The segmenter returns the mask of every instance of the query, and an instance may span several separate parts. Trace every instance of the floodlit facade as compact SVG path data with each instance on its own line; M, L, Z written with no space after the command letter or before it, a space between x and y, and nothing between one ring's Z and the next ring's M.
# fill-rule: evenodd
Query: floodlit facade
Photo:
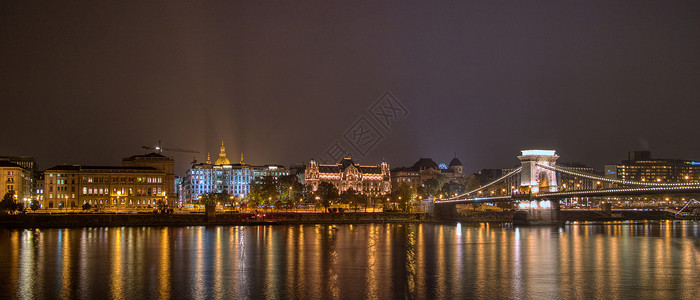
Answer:
M44 194L43 199L40 203L42 209L64 209L68 208L79 209L84 204L88 204L106 209L135 209L140 208L145 209L167 203L168 191L166 180L166 173L153 167L145 166L134 166L130 167L118 166L96 166L60 165L47 169L44 173Z
M232 196L243 198L247 197L250 192L250 185L253 180L267 176L279 177L289 175L289 173L283 166L275 165L254 166L246 164L242 155L239 163L233 165L227 157L224 144L222 142L219 155L216 161L212 163L209 155L204 163L193 164L183 179L181 192L182 194L182 202L187 203L198 200L200 195L211 193L227 193Z
M340 163L331 165L321 165L312 159L306 167L305 172L305 183L311 185L315 192L321 182L329 182L336 186L341 193L351 188L361 194L368 196L382 196L391 192L391 177L388 163L382 162L375 166L365 166L356 164L349 158L344 158Z
M148 154L131 156L122 160L122 166L127 167L152 167L160 171L165 173L165 177L162 179L165 186L165 193L167 202L170 207L176 207L177 197L174 170L174 159L158 153L150 153Z
M33 193L31 171L15 163L8 161L0 160L0 201L6 193L11 191L14 192L15 200L25 203L25 207L33 198Z
M24 176L22 180L23 180L24 184L29 184L29 187L23 186L22 189L22 196L17 197L23 201L29 201L35 199L37 195L35 191L37 187L37 180L41 173L42 172L37 172L37 167L36 158L29 156L0 156L0 162L9 162L18 165L24 169L24 170L29 171L29 176ZM3 193L0 197L1 197L5 194ZM4 187L7 188L7 185Z
M617 165L617 178L623 180L642 182L665 183L695 183L700 182L700 162L690 160L674 159L658 159L652 158L650 151L636 151L630 153L628 159Z

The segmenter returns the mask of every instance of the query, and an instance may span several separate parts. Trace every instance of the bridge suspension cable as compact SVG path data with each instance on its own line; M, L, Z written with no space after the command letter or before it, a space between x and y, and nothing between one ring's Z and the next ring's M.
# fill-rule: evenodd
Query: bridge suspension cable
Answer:
M512 171L505 175L504 175L497 179L485 185L475 189L453 197L447 199L452 200L464 197L477 192L485 189L507 178L516 174L520 173L522 169L522 166L521 166Z
M607 178L592 174L588 173L571 170L567 168L559 166L550 166L542 164L537 164L537 166L546 169L571 175L585 178L607 182L614 183L629 185L648 186L657 186L661 187L674 186L700 186L700 183L664 183L642 182L622 180Z

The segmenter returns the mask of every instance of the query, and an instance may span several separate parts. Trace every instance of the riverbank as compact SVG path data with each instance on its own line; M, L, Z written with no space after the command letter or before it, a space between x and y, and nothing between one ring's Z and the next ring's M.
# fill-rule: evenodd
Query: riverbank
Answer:
M222 213L208 217L202 213L178 214L134 214L124 213L48 214L44 213L38 214L25 214L0 216L0 227L9 228L55 228L78 227L123 227L146 226L201 226L260 225L283 224L348 224L371 223L408 223L429 221L427 215L419 213L296 213L274 212L276 213Z
M59 228L82 227L132 227L155 226L224 226L290 224L344 224L442 222L447 220L435 220L423 213L395 213L391 212L363 213L313 213L267 212L258 214L248 213L221 213L208 217L202 213L157 214L133 213L76 213L70 214L60 213L50 214L46 213L11 215L0 216L0 228ZM633 220L672 220L683 219L665 211L645 211L623 210L608 213L598 210L561 210L562 221L584 221L599 222ZM515 211L463 211L454 221L475 223L484 222L512 223Z

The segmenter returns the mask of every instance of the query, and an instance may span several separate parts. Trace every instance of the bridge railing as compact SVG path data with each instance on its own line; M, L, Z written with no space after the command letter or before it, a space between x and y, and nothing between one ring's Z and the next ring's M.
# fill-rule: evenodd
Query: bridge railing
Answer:
M537 166L546 169L567 174L583 178L596 180L606 182L619 184L626 185L638 186L661 187L686 186L700 186L700 183L664 183L646 182L642 182L623 180L608 178L593 174L577 171L572 170L564 167L553 165L555 166L551 166L542 164L537 164Z

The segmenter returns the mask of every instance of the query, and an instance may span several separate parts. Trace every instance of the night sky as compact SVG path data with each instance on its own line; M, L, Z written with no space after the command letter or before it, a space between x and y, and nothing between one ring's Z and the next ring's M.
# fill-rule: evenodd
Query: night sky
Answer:
M515 166L519 150L531 148L557 149L561 162L583 162L597 169L626 158L628 150L650 150L655 157L700 159L699 121L700 101L700 1L691 1L489 1L470 1L407 3L403 1L307 1L164 1L157 3L135 1L1 1L0 6L0 99L2 105L0 155L35 155L42 170L60 163L118 165L124 157L148 152L140 147L163 141L163 145L200 151L196 159L203 161L208 151L215 157L222 139L232 162L244 152L248 163L300 163L319 156L363 116L376 125L367 110L386 91L390 91L410 113L381 129L382 139L356 161L372 165L385 157L392 167L412 165L419 157L432 157L438 162L449 162L455 152L468 171ZM178 174L183 173L194 155L185 153L165 153L176 158Z

